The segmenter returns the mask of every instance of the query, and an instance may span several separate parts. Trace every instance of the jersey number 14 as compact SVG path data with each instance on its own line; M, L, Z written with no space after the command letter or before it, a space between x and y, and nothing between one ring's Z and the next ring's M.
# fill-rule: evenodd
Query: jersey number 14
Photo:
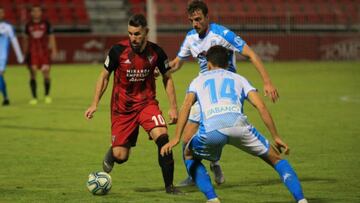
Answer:
M225 99L230 99L234 104L238 100L238 96L236 95L235 88L235 83L233 79L228 78L224 78L220 87L220 94L218 95L218 91L216 88L215 79L210 79L206 80L204 84L204 88L208 88L209 90L210 100L212 104L217 103L218 103L218 97Z

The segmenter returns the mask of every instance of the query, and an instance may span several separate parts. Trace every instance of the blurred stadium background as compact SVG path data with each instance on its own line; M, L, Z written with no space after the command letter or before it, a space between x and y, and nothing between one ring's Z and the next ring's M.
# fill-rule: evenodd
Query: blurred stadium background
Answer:
M269 61L278 60L360 60L360 0L205 0L209 6L211 20L224 25L235 31L247 41L263 60ZM52 24L55 29L59 46L59 54L54 63L80 63L99 62L103 61L105 53L113 43L127 36L127 18L134 13L142 13L147 14L152 32L151 39L158 42L167 52L170 58L174 57L186 33L191 27L187 19L186 10L187 0L103 0L99 1L91 0L0 0L0 4L6 9L6 19L16 26L17 33L21 31L29 17L29 8L35 4L44 6L45 16ZM16 62L12 53L10 63Z

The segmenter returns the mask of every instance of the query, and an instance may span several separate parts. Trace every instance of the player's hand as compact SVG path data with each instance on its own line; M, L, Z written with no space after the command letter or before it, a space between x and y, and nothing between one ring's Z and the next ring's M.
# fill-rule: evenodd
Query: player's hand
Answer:
M269 97L270 98L272 102L276 102L279 98L279 95L277 90L274 85L270 82L268 82L264 84L264 95Z
M84 115L87 120L88 118L88 120L93 118L95 111L96 113L97 107L93 105L91 106L85 111Z
M158 68L156 67L154 70L154 76L155 78L160 76L160 72Z
M58 52L57 50L53 50L51 53L51 59L54 60L56 59Z
M280 153L284 152L285 155L288 155L290 153L290 149L289 149L288 145L279 138L275 138L274 141L275 143L274 144L276 148Z
M162 147L160 152L161 156L164 156L170 154L172 152L172 148L176 146L179 142L179 139L173 138L175 139L170 140L167 144Z
M170 119L169 124L170 125L176 124L178 119L178 112L176 108L171 108L168 113Z

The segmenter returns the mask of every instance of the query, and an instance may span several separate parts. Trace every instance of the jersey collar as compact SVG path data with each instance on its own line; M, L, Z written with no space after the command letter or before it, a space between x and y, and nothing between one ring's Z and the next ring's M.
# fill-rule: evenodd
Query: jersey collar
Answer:
M198 34L199 39L203 39L206 38L206 37L210 31L211 29L210 30L211 26L211 23L209 23L208 27L206 31L206 32L202 37Z

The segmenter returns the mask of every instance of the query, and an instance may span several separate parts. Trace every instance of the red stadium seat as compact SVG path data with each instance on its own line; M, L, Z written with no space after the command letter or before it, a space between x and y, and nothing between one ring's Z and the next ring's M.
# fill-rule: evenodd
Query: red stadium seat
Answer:
M359 0L205 0L209 8L209 14L212 20L220 22L218 23L240 25L238 24L251 25L260 25L264 27L270 25L282 26L291 24L304 25L313 25L309 27L316 28L316 25L333 25L345 23L351 18L351 23L360 22L359 12L360 8ZM188 24L186 17L186 6L189 1L179 0L170 1L166 0L155 0L158 8L157 19L159 25L168 24L174 25L179 24L185 25ZM132 4L144 5L145 0L130 0L129 2Z

